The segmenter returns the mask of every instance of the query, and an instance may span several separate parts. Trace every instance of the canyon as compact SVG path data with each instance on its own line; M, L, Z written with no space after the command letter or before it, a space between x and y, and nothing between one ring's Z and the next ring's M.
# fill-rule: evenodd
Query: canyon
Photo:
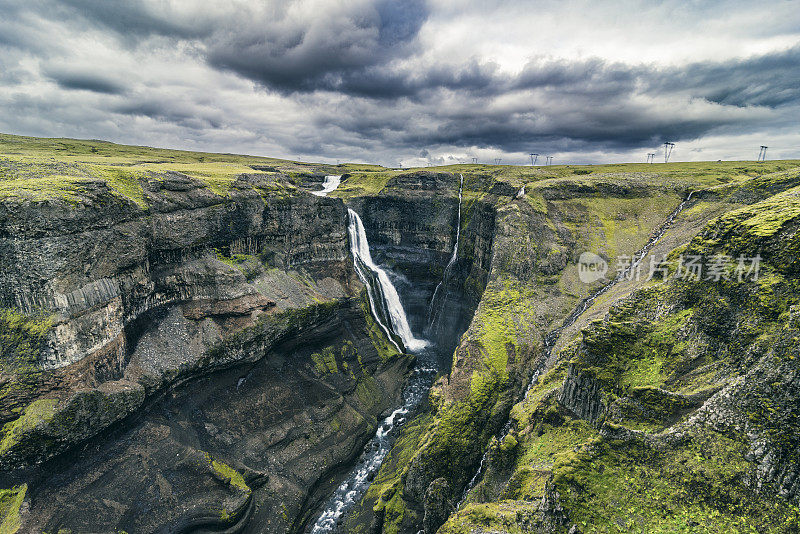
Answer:
M324 165L254 157L169 151L96 142L0 136L0 489L0 525L9 532L478 533L485 532L798 531L798 397L800 161L527 167L475 165L400 170L358 164ZM759 276L740 277L732 268L716 278L678 276L675 265L687 257L761 258ZM582 283L577 259L588 250L610 263L607 279ZM636 276L655 256L672 265L656 277Z

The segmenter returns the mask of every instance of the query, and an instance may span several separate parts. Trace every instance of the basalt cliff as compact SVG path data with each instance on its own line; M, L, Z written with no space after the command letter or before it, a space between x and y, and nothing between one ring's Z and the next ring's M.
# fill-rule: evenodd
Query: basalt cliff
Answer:
M237 532L470 533L509 532L798 532L800 355L800 162L534 167L471 165L401 171L362 165L326 166L242 156L178 152L103 143L1 136L0 155L0 489L0 532ZM424 352L407 350L353 257L348 208L360 216L373 261L386 270L412 332L429 343ZM317 526L336 489L360 469L368 475L363 490L331 526ZM590 251L609 263L606 275L586 281L579 269L581 253ZM372 471L364 471L365 456L385 429L388 450ZM342 182L326 196L318 194L331 174ZM423 361L431 381L415 382ZM694 258L700 270L686 273L686 258ZM409 404L408 387L426 389Z

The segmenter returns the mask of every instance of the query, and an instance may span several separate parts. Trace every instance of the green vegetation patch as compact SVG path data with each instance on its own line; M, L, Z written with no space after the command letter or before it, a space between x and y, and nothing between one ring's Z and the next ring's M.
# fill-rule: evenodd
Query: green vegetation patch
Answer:
M4 455L10 449L21 441L26 433L50 421L54 418L59 401L55 399L40 399L33 402L26 407L22 416L15 420L5 424L2 429L2 440L0 440L0 456Z
M751 205L731 211L710 222L699 236L692 241L686 252L709 255L715 252L727 252L734 256L741 254L754 256L767 250L778 256L775 266L784 270L797 268L797 256L800 251L800 236L795 232L791 232L779 243L775 242L778 235L789 229L796 227L800 218L800 186Z
M330 196L341 198L349 198L359 196L376 196L386 187L391 178L404 173L403 171L386 171L382 172L358 172L349 176Z
M554 480L564 506L570 513L570 519L584 532L662 532L717 532L721 533L796 532L799 518L798 509L777 496L753 492L748 482L753 466L743 458L748 448L744 442L712 431L700 436L694 436L680 447L652 448L637 442L597 441L582 446L574 453L560 457L554 466Z
M404 426L400 435L382 464L375 478L362 499L361 506L369 506L384 513L384 533L397 532L404 521L409 519L410 512L404 504L402 495L403 487L403 477L407 473L410 462L417 451L421 440L433 420L433 416L428 413L424 413L407 422Z
M242 474L228 465L222 462L212 458L211 454L205 453L205 457L208 462L211 469L220 477L225 480L229 480L230 486L246 493L250 493L251 489L247 484Z
M471 534L477 532L501 532L505 534L522 534L534 531L526 526L533 522L537 513L536 506L531 502L503 500L495 503L473 503L465 504L463 509L449 519L436 533L441 534Z
M43 312L30 315L21 314L13 309L0 309L0 375L2 382L0 389L0 400L10 402L9 397L13 395L22 395L34 392L41 372L38 366L38 360L42 351L46 345L48 336L53 326L53 317L49 314Z
M27 484L23 484L9 489L0 489L0 534L13 534L19 531L22 525L19 512L24 500L27 490Z

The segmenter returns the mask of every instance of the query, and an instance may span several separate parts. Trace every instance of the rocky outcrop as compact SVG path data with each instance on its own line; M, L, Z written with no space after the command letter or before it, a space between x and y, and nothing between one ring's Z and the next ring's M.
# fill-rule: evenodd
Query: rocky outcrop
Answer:
M424 509L423 528L425 534L434 534L454 510L452 490L447 480L443 478L438 478L431 483L426 490L423 505Z
M65 201L47 201L38 203L5 201L0 212L0 224L4 229L0 244L5 265L0 282L0 304L27 314L39 308L57 313L57 325L42 366L54 368L74 363L98 350L120 335L125 325L150 309L174 302L201 299L225 300L238 297L246 290L238 283L242 277L234 270L224 271L190 263L217 249L224 254L259 255L267 264L285 269L306 265L342 262L347 258L344 208L341 202L288 192L281 196L265 195L266 179L247 175L234 183L227 198L218 196L196 180L175 173L146 182L147 209L122 200L101 183L93 184L85 190L86 201L74 206Z
M662 280L653 281L619 299L599 320L589 321L564 344L525 397L512 410L510 432L516 446L502 466L490 453L482 482L468 494L465 505L445 523L440 532L497 531L567 532L579 527L678 530L689 527L721 531L742 523L755 530L793 532L797 525L797 393L796 302L800 293L793 277L796 266L791 258L797 245L797 191L790 190L750 205L732 210L696 229L694 237L671 254L672 259L696 255L706 268L714 258L761 255L759 275L738 273L736 260L721 277L679 277L674 269ZM551 495L558 494L557 521L534 526L523 513ZM729 190L726 199L743 197Z
M601 393L600 385L591 374L578 372L570 369L564 382L559 402L574 413L580 418L596 423L606 414Z
M92 442L73 456L63 456L26 475L33 490L27 525L37 532L66 527L75 531L192 531L213 518L220 528L235 528L243 532L284 532L299 527L308 510L325 494L313 489L329 483L359 453L364 443L375 431L380 413L397 402L411 358L399 355L387 357L377 351L370 340L371 326L364 314L359 300L349 300L306 312L273 316L263 324L246 330L212 350L203 364L204 373L168 393L144 414L104 440ZM207 455L231 469L222 479L202 460ZM230 481L238 472L250 490L244 493ZM279 338L274 337L277 328L267 322L284 320ZM224 361L235 362L210 374L210 369ZM141 492L142 485L157 488L154 492ZM170 322L168 314L156 322Z

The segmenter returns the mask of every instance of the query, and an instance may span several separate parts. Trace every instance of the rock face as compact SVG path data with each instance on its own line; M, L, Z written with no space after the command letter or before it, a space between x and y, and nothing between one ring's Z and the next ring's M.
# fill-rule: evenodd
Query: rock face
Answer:
M81 182L68 198L5 197L0 206L0 487L26 532L302 532L400 395L414 358L396 351L372 317L348 254L346 205L360 213L376 260L391 269L414 332L424 332L440 346L443 372L426 401L405 423L374 481L341 529L353 533L579 532L584 528L688 531L697 526L729 532L744 520L755 530L796 531L798 523L798 294L798 173L744 179L697 194L694 204L667 228L657 252L710 258L761 255L763 278L753 282L737 278L624 280L584 308L575 324L561 330L564 319L601 283L582 284L575 263L583 250L610 260L637 252L688 193L708 183L706 178L581 173L478 169L466 175L459 218L458 176L453 173L368 171L349 178L333 199L308 194L331 169L294 176L243 173L222 192L180 173L150 173L138 179L143 197L128 197L102 180ZM459 233L459 254L448 266Z
M342 201L299 192L279 176L241 175L223 197L189 176L169 172L143 181L143 204L119 196L103 182L83 182L80 201L7 199L0 206L0 257L2 261L0 336L3 340L0 462L3 488L30 481L29 506L24 519L25 531L194 531L199 527L278 532L299 529L330 483L374 433L380 413L396 403L413 358L396 352L373 322L353 272L346 235L346 210Z
M791 273L797 268L791 254L797 245L797 188L754 203L764 182L760 198L776 192L768 177L704 197L712 206L699 201L688 218L718 207L721 199L731 203L719 218L706 217L678 242L668 233L664 241L679 245L672 258L697 256L706 269L720 258L761 257L759 277L737 273L737 259L721 275L678 276L674 266L667 276L645 284L630 281L627 291L611 290L613 304L569 332L526 397L512 407L509 436L513 438L513 453L501 455L504 443L492 445L480 483L468 493L465 505L442 526L439 533L474 532L579 532L581 525L599 529L678 530L698 527L704 530L732 530L742 523L755 530L794 532L799 527L796 448L800 440L797 423L797 328L793 311L800 293ZM546 521L530 522L530 512L536 506L558 512ZM780 175L776 181L790 188L797 185L797 172L791 181ZM684 232L681 221L672 232Z
M678 260L680 254L755 256L758 252L781 273L758 286L708 282L650 281L651 289L638 291L647 279L623 280L582 312L577 323L543 348L545 334L556 329L594 286L580 285L574 264L581 251L590 250L614 262L617 255L631 255L649 239L686 194L636 178L619 182L613 175L585 181L557 180L526 184L526 196L496 200L488 281L471 323L456 349L451 370L432 390L430 411L404 433L357 512L347 523L348 531L413 532L580 532L583 524L599 528L684 529L699 525L726 530L743 516L755 527L790 532L799 524L794 499L797 476L787 460L789 444L797 443L794 409L786 399L794 397L796 375L786 340L795 334L789 318L797 292L786 278L793 268L795 193L753 205L748 211L708 223L718 216L798 183L796 170L791 176L764 177L697 195L693 207L669 225L653 252ZM445 486L465 501L445 522L437 498ZM751 338L763 326L769 330L770 349ZM764 402L779 390L788 393L768 402L776 411L766 416ZM760 492L734 512L728 503L748 501L748 487ZM525 395L530 374L539 378ZM785 424L780 437L772 433Z
M433 481L426 490L424 500L424 506L423 529L426 534L434 534L454 510L452 489L446 479L440 478Z
M0 249L4 264L0 281L0 303L26 314L40 308L58 313L50 346L42 365L50 369L72 364L92 354L122 334L126 325L154 307L190 300L229 300L256 293L245 285L241 272L202 260L216 249L226 256L237 254L260 256L268 265L284 269L315 264L332 264L346 261L345 209L341 202L298 194L269 195L265 178L245 175L232 185L229 196L222 198L197 181L177 173L148 181L144 187L149 209L143 210L133 202L122 202L103 182L86 186L85 201L74 205L65 201L5 202L0 213ZM347 275L331 268L334 278L345 279Z
M359 301L350 300L296 319L295 333L283 335L283 341L269 344L267 332L246 332L246 336L221 347L225 352L248 354L251 360L266 353L268 357L241 363L194 379L157 401L143 417L100 442L94 442L72 455L45 465L37 472L29 522L35 532L67 528L77 531L103 531L126 530L130 532L191 531L203 524L227 528L235 526L245 532L285 532L299 525L306 507L319 496L310 489L336 475L340 465L348 462L374 432L381 412L398 401L399 390L410 362L406 357L383 359L371 344L368 326ZM208 457L224 463L247 482L247 492L213 476ZM172 319L167 314L159 322L159 327ZM156 488L154 492L142 492L143 487Z

